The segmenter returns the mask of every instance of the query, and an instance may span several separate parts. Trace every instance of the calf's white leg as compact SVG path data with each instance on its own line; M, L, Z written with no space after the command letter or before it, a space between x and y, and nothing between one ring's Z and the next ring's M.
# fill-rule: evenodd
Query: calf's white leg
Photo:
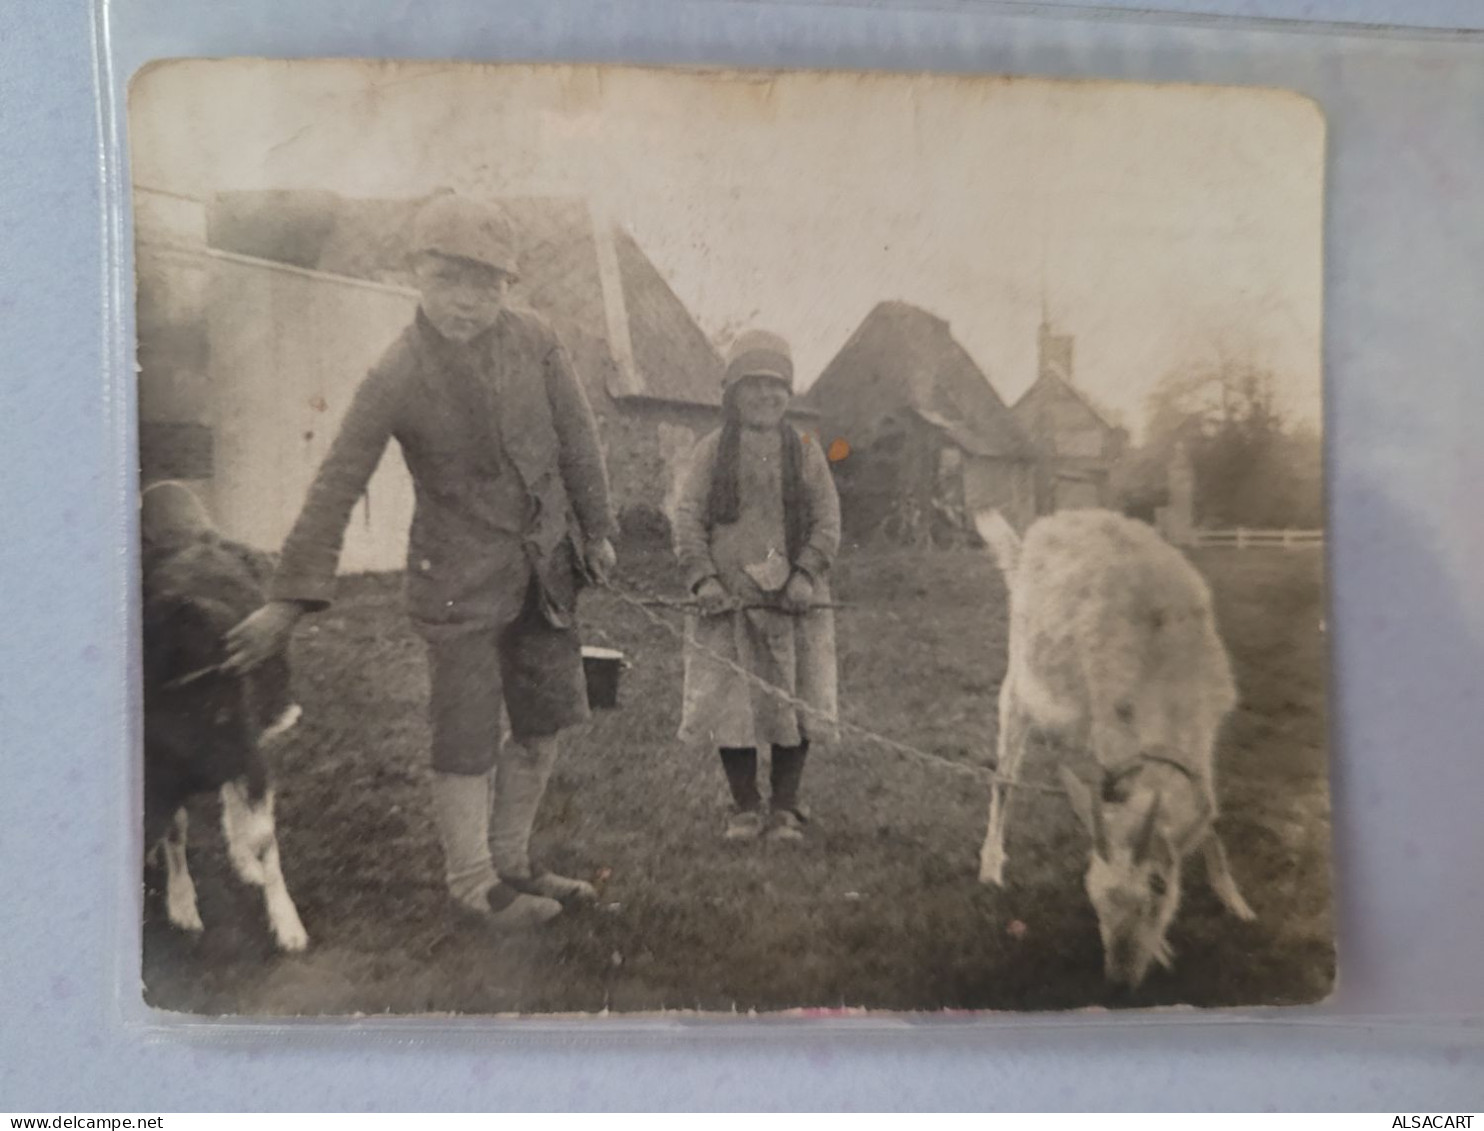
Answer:
M269 789L254 803L244 780L226 783L222 788L223 828L231 861L240 878L245 882L263 888L267 914L279 948L288 951L300 951L308 944L308 937L289 893L282 873L273 816L273 791Z
M162 843L166 866L166 902L169 921L179 929L198 933L204 929L198 910L196 890L188 869L187 850L188 815L183 806L176 813Z

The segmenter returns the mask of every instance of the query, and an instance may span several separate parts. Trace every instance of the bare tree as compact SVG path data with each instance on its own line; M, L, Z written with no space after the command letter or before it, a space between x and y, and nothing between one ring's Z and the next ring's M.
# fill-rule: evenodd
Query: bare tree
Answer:
M1177 444L1184 443L1195 471L1197 520L1207 526L1310 526L1322 523L1320 438L1314 428L1297 426L1287 418L1277 402L1278 375L1241 353L1217 348L1214 358L1169 372L1148 397L1144 440L1120 471L1117 489L1125 511L1148 519L1155 508L1167 502L1167 475Z

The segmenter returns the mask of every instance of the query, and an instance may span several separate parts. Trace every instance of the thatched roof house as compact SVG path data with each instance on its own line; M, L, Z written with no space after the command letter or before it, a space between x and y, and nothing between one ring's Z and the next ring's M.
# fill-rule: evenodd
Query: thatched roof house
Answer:
M850 451L837 465L847 529L857 540L883 534L912 541L953 539L969 528L968 515L987 506L1001 509L1013 524L1024 525L1034 514L1033 471L1036 450L978 366L954 338L946 321L911 304L894 301L877 304L808 391L807 403L820 413L822 433L837 452Z

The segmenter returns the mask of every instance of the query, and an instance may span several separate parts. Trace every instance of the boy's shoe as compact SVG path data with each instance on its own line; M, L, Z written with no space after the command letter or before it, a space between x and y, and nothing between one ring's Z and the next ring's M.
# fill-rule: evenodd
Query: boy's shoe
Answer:
M533 929L551 920L561 913L562 905L554 899L521 892L503 882L492 887L477 906L457 899L451 900L456 916L469 924L504 932L517 932Z
M741 810L730 815L724 835L725 839L733 841L747 841L756 840L763 833L763 821L761 813L756 810Z
M799 812L789 809L773 810L770 816L769 825L765 834L766 838L772 841L784 841L793 842L805 840L804 820Z
M534 865L530 876L525 877L502 874L502 880L508 887L526 895L540 897L567 905L596 902L598 895L596 888L585 881L556 874Z

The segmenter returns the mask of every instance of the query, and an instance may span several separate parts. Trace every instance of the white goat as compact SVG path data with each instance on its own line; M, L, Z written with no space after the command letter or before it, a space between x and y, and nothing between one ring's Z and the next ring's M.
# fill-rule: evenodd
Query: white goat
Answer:
M1219 728L1237 701L1234 680L1214 619L1208 585L1182 554L1146 525L1103 510L1074 510L1037 520L1021 541L998 511L977 514L976 525L1004 574L1010 594L1009 662L999 701L998 776L1015 782L1033 729L1056 738L1057 757L1085 749L1097 763L1100 781L1097 795L1063 764L1057 768L1074 810L1094 841L1084 884L1098 919L1108 980L1131 986L1140 984L1153 961L1168 967L1173 959L1165 936L1179 906L1182 861L1198 847L1203 850L1210 885L1224 906L1241 920L1255 917L1235 883L1214 824L1217 813L1213 760ZM992 788L987 835L981 852L980 881L1003 884L1006 829L1016 791L999 779Z

